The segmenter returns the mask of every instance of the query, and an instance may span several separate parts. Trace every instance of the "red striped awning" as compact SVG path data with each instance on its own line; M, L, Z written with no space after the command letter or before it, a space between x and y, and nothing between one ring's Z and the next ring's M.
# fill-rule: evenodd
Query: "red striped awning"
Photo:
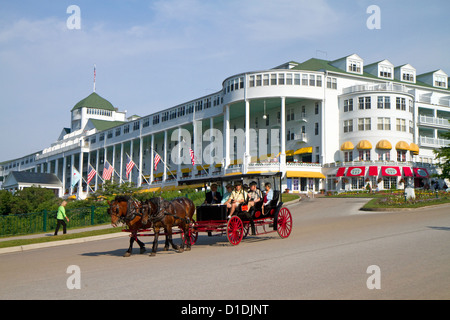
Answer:
M336 177L340 177L345 175L344 174L346 167L340 167L337 172Z
M365 174L365 167L349 167L347 171L346 177L347 176L351 177L356 176L364 176Z
M416 177L424 178L428 178L429 177L429 173L428 173L427 169L423 168L415 168L413 169Z
M378 176L378 167L376 166L370 166L369 169L369 176Z
M412 171L410 167L403 167L403 173L404 177L412 177L413 175Z
M399 167L389 166L382 166L381 169L382 175L385 176L401 176L401 172Z

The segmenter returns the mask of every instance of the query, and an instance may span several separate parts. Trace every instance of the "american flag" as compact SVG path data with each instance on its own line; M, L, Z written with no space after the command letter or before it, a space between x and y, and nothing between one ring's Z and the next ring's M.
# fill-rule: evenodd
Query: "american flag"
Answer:
M110 165L108 161L106 161L104 167L104 169L102 175L102 179L105 180L109 180L111 179L114 168Z
M135 165L135 164L132 159L131 159L129 155L127 155L128 162L126 166L126 173L127 179L129 175Z
M155 172L157 170L157 166L158 164L161 160L161 158L158 153L155 154L154 163L154 168Z
M92 166L90 163L88 167L89 169L87 183L88 185L95 176L97 172L96 171Z
M195 157L194 152L190 147L190 154L192 165L195 165Z

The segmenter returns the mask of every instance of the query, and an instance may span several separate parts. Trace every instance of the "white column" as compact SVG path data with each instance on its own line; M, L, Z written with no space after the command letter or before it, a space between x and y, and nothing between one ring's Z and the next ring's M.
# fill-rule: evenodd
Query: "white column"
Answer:
M112 159L112 163L111 164L114 169L114 170L115 172L116 171L115 166L116 149L116 145L113 145ZM114 182L115 173L114 171L113 173L111 178L111 182Z
M281 97L281 103L280 122L281 128L280 137L281 149L280 160L280 164L281 166L285 166L286 160L286 127L285 120L286 122L285 109L285 97Z
M66 161L66 157L64 153L63 155L63 161L62 178L63 190L63 194L65 194L66 186L66 168L67 164Z
M97 175L95 177L95 184L94 189L95 191L98 190L98 175L100 174L99 169L99 149L97 149L96 156L96 160L95 169L97 173Z
M120 162L120 172L119 170L120 178L119 183L122 184L123 182L122 175L123 177L123 158L124 156L123 151L124 147L124 143L122 141L121 145Z
M245 151L243 161L243 173L247 172L248 163L249 163L251 159L250 152L250 102L249 100L245 100Z
M229 104L225 106L224 127L224 141L225 139L224 146L225 146L224 151L225 160L224 167L221 169L225 170L229 166L230 162L230 106Z
M168 164L167 161L167 136L168 134L166 129L164 132L164 152L163 150L164 163L167 165L164 165L163 181L165 182L167 178L167 166L171 164Z
M181 165L181 127L178 127L178 141L179 145L178 152L178 157L177 174L177 180L179 180L181 176L182 178Z
M71 164L70 169L71 167L70 177L71 175L70 182L70 194L74 193L73 192L73 186L72 188L73 180L72 169L74 166L74 154L72 154L71 157Z
M154 156L155 158L154 149L154 134L152 134L151 137L151 142L150 159L150 181L148 182L152 183L154 180Z
M139 171L138 186L139 188L142 184L142 179L143 171L142 173L143 155L143 139L141 136L139 140L140 145L139 146Z
M133 140L131 140L130 143L130 152L129 157L130 155L131 160L133 160ZM131 170L128 177L130 184L132 181L132 170ZM128 164L128 159L127 162Z
M78 194L80 195L83 190L83 152L84 151L80 150L79 161L79 170L81 177L78 184Z

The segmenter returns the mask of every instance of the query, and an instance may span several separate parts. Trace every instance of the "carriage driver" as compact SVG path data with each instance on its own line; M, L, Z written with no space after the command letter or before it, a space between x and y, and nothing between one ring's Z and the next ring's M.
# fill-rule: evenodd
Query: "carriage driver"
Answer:
M229 198L225 203L225 204L230 211L228 218L231 218L235 211L238 206L246 201L248 196L246 191L242 190L242 184L241 182L237 182L235 186L235 189L231 194Z

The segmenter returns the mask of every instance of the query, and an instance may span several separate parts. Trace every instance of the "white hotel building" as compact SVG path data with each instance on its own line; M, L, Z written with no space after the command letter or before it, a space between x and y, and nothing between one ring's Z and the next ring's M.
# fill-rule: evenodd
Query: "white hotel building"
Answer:
M408 64L395 66L387 60L366 64L356 53L333 61L312 58L302 63L288 62L272 69L237 74L225 79L220 91L143 117L128 117L95 92L76 104L71 111L71 127L63 129L58 139L49 147L34 154L0 163L0 180L4 181L11 171L29 171L55 174L61 181L65 195L88 190L85 182L80 182L77 188L71 189L71 168L75 167L86 180L90 163L101 176L106 159L115 169L114 182L131 182L154 190L223 177L239 178L241 174L273 172L283 172L282 188L297 192L327 190L336 191L362 189L368 184L379 189L402 188L407 183L420 187L429 185L436 170L433 150L449 144L441 135L450 129L450 95L448 75L442 69L418 75L415 68ZM190 164L189 151L183 148L182 155L189 160L175 165L172 150L179 141L172 141L172 133L178 139L178 129L186 129L191 135L190 144L200 164ZM136 164L128 180L125 174L128 153ZM98 176L91 181L89 190L100 188L102 181ZM167 166L161 162L155 171L153 161L157 152ZM221 146L211 152L212 140ZM214 163L204 163L209 154L213 157ZM211 139L209 129L216 129Z

